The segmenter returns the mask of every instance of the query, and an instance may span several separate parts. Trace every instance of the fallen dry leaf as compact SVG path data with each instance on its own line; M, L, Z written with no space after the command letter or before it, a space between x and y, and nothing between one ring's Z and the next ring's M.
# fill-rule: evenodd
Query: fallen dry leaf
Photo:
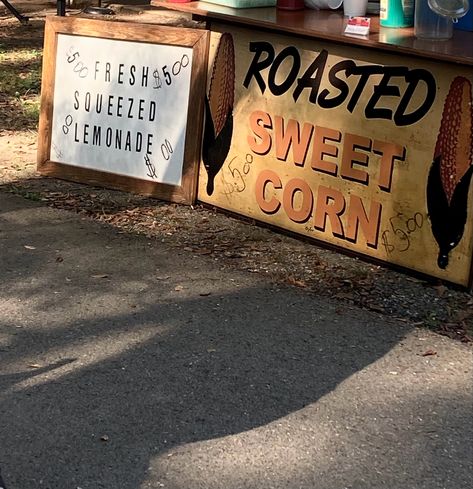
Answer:
M36 248L36 247L29 245L24 245L24 248L30 250L35 250Z
M432 349L429 349L425 351L422 355L424 357L428 356L432 356L437 355L437 353L436 351Z
M109 441L109 436L105 434L106 435L102 435L100 438L100 440L105 442Z
M442 297L445 293L448 290L446 286L442 285L438 285L440 286L435 286L436 292L437 290L437 295L440 297Z
M178 286L175 286L174 290L177 291L181 291L185 288L181 285L176 285Z
M27 366L30 368L37 369L37 368L41 368L41 365L36 363L35 364L31 364Z
M456 320L460 321L461 322L473 316L473 311L469 310L461 310L463 311L459 311L456 316Z
M100 279L107 278L110 276L107 274L98 274L90 276L95 279Z
M293 277L288 277L287 282L292 285L303 288L307 287L307 285L304 281L296 279Z

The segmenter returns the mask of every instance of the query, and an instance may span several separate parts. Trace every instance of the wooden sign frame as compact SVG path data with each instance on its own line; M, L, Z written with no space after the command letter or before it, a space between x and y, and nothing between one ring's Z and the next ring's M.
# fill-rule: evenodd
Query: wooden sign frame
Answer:
M204 97L207 73L209 34L207 30L168 27L156 25L62 17L49 17L46 19L42 79L41 106L38 141L37 166L38 170L43 175L95 185L133 192L183 204L191 204L195 202L197 190L198 167L200 158L204 103ZM164 45L192 48L192 63L191 68L187 119L182 166L181 185L172 185L113 173L54 161L51 153L56 71L56 60L59 34Z

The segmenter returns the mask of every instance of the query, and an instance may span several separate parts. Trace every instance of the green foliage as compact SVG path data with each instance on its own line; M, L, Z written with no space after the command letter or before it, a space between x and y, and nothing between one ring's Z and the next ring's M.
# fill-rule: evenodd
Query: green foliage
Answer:
M40 193L39 192L29 191L23 188L13 185L9 188L9 192L13 194L21 196L26 199L33 201L41 201L42 197Z

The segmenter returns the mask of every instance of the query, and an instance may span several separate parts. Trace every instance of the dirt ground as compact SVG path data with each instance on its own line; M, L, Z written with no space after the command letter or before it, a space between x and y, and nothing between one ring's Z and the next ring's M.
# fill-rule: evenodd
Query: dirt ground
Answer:
M341 309L347 303L382 313L417 326L423 326L471 344L473 328L473 298L469 292L431 280L425 280L315 245L199 205L192 207L174 205L122 192L41 177L36 171L37 116L33 109L39 102L39 83L29 75L34 71L38 72L41 56L44 16L55 13L55 3L36 0L32 2L15 2L16 7L31 16L28 25L22 25L0 8L0 72L11 68L17 70L21 79L28 79L30 84L26 91L8 96L0 90L0 191L14 193L49 206L66 210L120 229L124 233L144 234L152 241L161 241L192 254L211 255L217 268L224 269L237 269L266 275L277 281L305 289L309 293L333 298L339 301ZM188 25L192 22L184 16L161 11L156 12L120 5L115 7L120 18L177 25ZM23 61L14 53L18 50L26 54ZM80 15L80 10L69 10L70 15Z

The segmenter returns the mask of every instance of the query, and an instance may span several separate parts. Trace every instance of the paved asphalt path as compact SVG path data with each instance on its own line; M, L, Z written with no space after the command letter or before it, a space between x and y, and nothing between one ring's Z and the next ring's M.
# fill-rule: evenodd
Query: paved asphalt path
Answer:
M224 271L217 260L169 248L165 241L129 236L77 216L0 192L0 468L8 489L128 489L153 488L186 489L470 489L473 470L472 423L472 353L465 345L384 317L314 296L300 289L277 286L256 274ZM422 356L431 349L437 354Z

